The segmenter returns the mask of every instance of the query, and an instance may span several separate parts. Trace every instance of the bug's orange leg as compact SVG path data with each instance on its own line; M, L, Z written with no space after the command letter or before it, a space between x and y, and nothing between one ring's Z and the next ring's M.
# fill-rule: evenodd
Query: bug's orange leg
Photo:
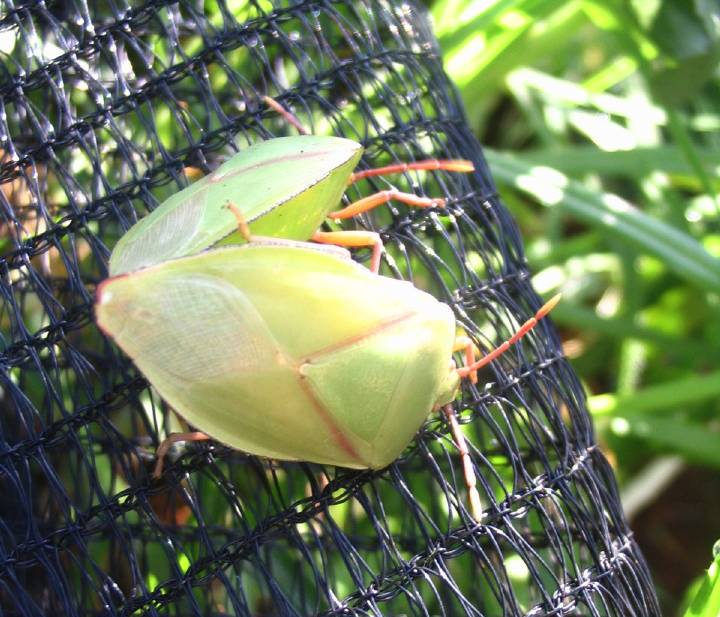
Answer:
M370 266L370 270L376 274L379 272L380 262L383 250L383 243L378 233L366 231L353 231L319 232L319 231L314 233L311 239L315 242L325 244L332 244L347 247L372 247L372 252Z
M464 351L465 357L465 366L470 366L475 362L476 354L476 349L472 340L466 336L460 336L456 338L453 352ZM477 374L477 370L469 372L469 377L472 383L476 384L478 380Z
M283 106L270 96L265 95L262 98L266 105L281 116L291 125L297 129L300 134L305 135L311 134L301 123L296 116L284 108Z
M370 210L390 201L395 200L408 205L418 207L439 207L441 208L445 206L445 199L441 198L433 198L421 197L414 194L401 192L396 189L390 189L381 191L352 203L339 211L331 212L328 216L333 219L345 219Z
M482 518L482 505L479 493L477 489L477 479L475 474L467 444L456 417L455 412L451 404L443 406L444 414L450 426L455 444L460 454L463 468L463 472L468 493L471 514L475 521L480 522Z
M196 432L174 433L169 435L159 446L156 452L157 462L152 475L154 479L158 479L162 473L164 465L164 459L168 451L174 443L182 441L200 441L212 439L211 437L203 432L195 431Z
M477 371L504 353L514 344L529 332L544 317L556 306L560 299L561 295L557 294L547 302L537 311L535 315L526 321L510 338L478 360L457 369L456 370L458 374L461 378L466 377Z
M230 201L229 201L224 205L232 212L236 218L238 222L238 228L239 232L247 242L251 242L253 238L248 225L244 216L241 210L237 205Z
M524 336L544 317L556 306L560 299L559 293L541 307L532 318L528 319L509 339L475 362L475 349L471 339L465 336L457 337L453 351L465 350L465 366L455 369L460 377L469 377L473 383L477 383L477 371L499 356ZM460 452L470 505L471 514L476 521L480 523L482 516L482 506L480 497L477 487L477 482L467 444L460 428L452 404L442 407L451 429L456 446Z
M362 179L379 176L401 173L413 170L440 170L463 173L469 173L475 170L474 165L471 161L460 159L449 160L435 159L424 160L406 163L400 163L356 172L351 175L348 184L352 184Z

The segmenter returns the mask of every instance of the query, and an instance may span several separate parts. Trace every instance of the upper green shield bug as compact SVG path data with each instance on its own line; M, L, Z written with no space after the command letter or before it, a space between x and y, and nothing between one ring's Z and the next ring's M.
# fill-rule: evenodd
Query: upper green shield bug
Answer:
M463 160L425 160L354 172L363 152L362 145L352 140L329 136L298 135L260 142L240 151L212 173L172 196L138 222L120 238L110 257L109 272L112 277L179 257L191 255L221 244L241 243L243 239L237 232L237 222L231 213L219 206L228 201L237 203L253 234L258 235L357 246L373 246L372 270L378 270L382 245L378 235L372 232L318 232L318 228L328 216L338 219L348 218L392 200L418 207L444 206L444 199L423 197L393 189L377 192L333 213L348 185L363 178L412 170L445 170L457 172L473 172L473 163ZM298 120L269 97L265 97L266 103L304 132Z

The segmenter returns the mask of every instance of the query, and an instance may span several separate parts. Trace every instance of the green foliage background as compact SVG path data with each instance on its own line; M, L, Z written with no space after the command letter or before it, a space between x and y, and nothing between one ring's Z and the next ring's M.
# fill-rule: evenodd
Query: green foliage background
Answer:
M460 90L472 128L482 144L501 195L521 226L536 289L545 296L562 290L564 299L552 316L562 332L566 351L585 384L600 444L615 467L628 517L648 558L666 614L681 614L687 586L709 564L712 543L720 533L719 479L720 457L720 296L720 200L717 195L720 160L720 83L717 76L720 53L720 2L698 0L583 0L564 2L549 0L437 0L429 3L447 70Z

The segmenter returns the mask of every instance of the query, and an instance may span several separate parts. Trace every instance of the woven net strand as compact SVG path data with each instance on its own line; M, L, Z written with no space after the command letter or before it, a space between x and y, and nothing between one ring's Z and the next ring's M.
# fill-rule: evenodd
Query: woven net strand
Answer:
M541 306L531 287L518 231L498 197L478 145L471 136L421 8L412 3L371 1L277 2L242 0L127 3L122 1L0 2L0 199L2 203L0 485L0 616L179 615L306 616L311 615L636 616L660 614L647 570L622 514L612 472L595 443L580 384L564 359L552 323L546 321L482 373L478 385L465 384L455 409L467 440L484 510L480 524L469 515L460 457L445 419L434 413L396 463L381 471L358 471L259 459L211 442L188 446L169 459L162 481L150 480L155 447L179 422L128 359L100 333L91 316L95 286L106 277L109 251L133 222L249 144L294 130L260 101L264 93L274 97L317 133L352 137L367 148L360 168L433 157L473 159L478 171L472 175L423 172L361 182L347 192L350 200L390 186L448 200L446 210L421 210L390 204L345 226L380 231L387 248L381 273L409 280L451 305L462 328L487 352ZM366 262L369 251L357 250L354 258Z

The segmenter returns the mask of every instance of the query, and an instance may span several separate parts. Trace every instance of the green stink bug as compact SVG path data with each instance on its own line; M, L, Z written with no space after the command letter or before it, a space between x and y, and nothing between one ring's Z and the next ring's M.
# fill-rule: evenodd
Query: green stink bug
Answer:
M236 449L271 458L311 461L353 468L378 468L389 464L405 447L438 398L449 402L458 379L448 371L456 327L450 308L406 282L376 275L344 255L315 249L306 244L258 243L237 247L223 247L106 280L98 289L97 316L99 325L117 341L163 397L186 421Z
M338 244L373 247L372 270L378 270L382 247L378 234L370 232L317 232L318 228L328 216L338 219L348 218L394 199L415 207L444 206L442 198L426 198L392 189L378 192L335 212L330 212L339 202L348 185L363 178L412 170L445 170L459 172L473 172L473 163L463 160L429 160L404 163L353 173L363 152L361 144L348 139L326 136L300 135L266 140L240 151L212 173L172 196L131 228L117 243L111 255L109 265L110 276L115 276L164 262L170 259L197 253L217 245L242 243L243 239L237 232L237 222L231 213L217 206L229 200L238 203L253 234L257 235ZM265 97L266 103L305 133L299 122L271 98Z

